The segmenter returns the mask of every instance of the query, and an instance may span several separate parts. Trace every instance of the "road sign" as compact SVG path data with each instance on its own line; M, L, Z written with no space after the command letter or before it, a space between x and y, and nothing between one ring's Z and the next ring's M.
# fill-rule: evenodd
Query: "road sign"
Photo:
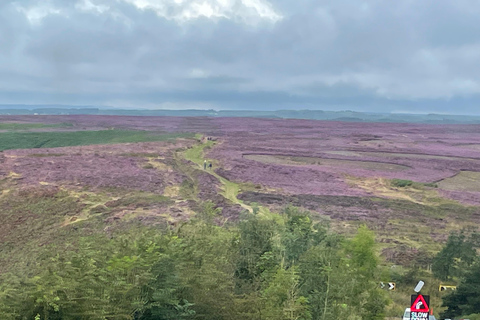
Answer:
M423 288L424 284L424 282L423 281L419 281L415 288L414 287L414 291L418 293Z
M456 286L448 285L441 285L443 284L439 285L439 291L455 290L456 290Z
M393 282L380 282L380 288L385 289L390 291L394 291L396 288L396 284Z
M428 320L429 316L429 296L425 295L417 294L419 295L413 295L411 296L410 319L413 320Z

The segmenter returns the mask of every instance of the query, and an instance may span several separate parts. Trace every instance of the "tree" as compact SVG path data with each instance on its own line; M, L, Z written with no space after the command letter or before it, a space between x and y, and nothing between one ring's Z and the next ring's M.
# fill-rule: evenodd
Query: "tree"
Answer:
M477 258L477 255L473 237L467 238L463 231L459 233L453 232L449 235L447 242L440 252L434 258L432 266L432 272L438 279L446 281L454 277L458 277L462 276L463 270L467 270Z
M252 286L258 289L259 282L261 282L265 271L268 272L280 264L281 260L282 248L280 233L280 226L273 220L264 218L254 214L248 214L244 220L239 223L239 235L235 248L238 253L237 257L235 274L238 293L245 293L243 289L250 290Z
M191 309L196 313L191 315L192 319L218 320L227 319L233 319L236 309L234 294L235 251L233 246L236 233L228 228L215 225L215 221L220 211L207 203L199 217L185 224L178 230L177 235L181 240L181 245L177 249L178 258L175 266L178 271L182 286L180 290L183 298L192 304Z
M318 223L313 223L313 222L308 211L302 211L295 207L290 206L285 209L283 213L285 217L285 228L282 237L282 241L285 252L285 259L287 266L298 261L299 257L311 247L321 242L326 236L326 229Z
M287 270L281 265L264 291L263 296L265 302L264 319L269 320L311 320L311 315L308 306L308 299L300 295L299 284L299 277L296 273L296 268L293 266Z
M369 230L367 226L363 225L359 227L356 236L346 243L345 250L349 258L350 281L354 283L352 291L350 295L349 304L355 306L361 310L362 320L375 320L384 318L384 309L388 302L383 293L377 289L377 283L375 280L378 260L375 249L375 235L373 231Z
M442 316L446 318L453 318L458 316L471 314L480 313L480 262L477 262L467 271L463 280L457 288L448 295L443 298L443 306L448 308L447 309Z

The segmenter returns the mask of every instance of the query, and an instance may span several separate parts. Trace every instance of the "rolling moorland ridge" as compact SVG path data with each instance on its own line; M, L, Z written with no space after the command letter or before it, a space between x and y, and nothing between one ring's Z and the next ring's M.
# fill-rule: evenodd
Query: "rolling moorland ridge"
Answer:
M154 117L91 115L0 115L0 173L2 185L0 223L0 315L5 319L397 319L409 305L413 287L418 280L426 281L425 293L430 295L432 311L438 316L451 305L445 303L448 292L439 292L439 285L460 285L467 275L461 273L474 265L480 216L480 126L471 124L372 123L285 119L200 117ZM439 253L446 252L449 243L463 254L462 244L471 243L473 252L461 257L452 254L439 272ZM395 282L395 290L382 289L381 282ZM463 315L479 313L467 308Z
M348 111L300 110L281 110L265 111L253 110L209 110L199 109L173 110L163 109L159 110L143 109L117 109L112 107L108 107L55 105L44 105L0 104L0 115L111 115L134 116L164 116L187 117L245 117L256 118L321 120L351 122L382 122L405 123L446 124L480 124L480 116L468 115L435 114L383 113Z

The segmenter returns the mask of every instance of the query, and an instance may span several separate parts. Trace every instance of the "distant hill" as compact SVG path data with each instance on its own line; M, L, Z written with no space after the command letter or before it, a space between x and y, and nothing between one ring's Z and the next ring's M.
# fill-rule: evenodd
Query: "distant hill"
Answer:
M221 111L198 109L170 110L160 109L156 110L144 109L116 109L112 107L80 106L56 105L0 105L0 115L72 115L76 114L89 115L117 115L140 116L172 116L195 117L241 117L299 119L322 120L357 122L384 122L407 123L444 124L480 124L480 116L455 115L433 114L406 114L384 113L376 113L349 111L298 110L285 110L267 111L245 110L219 110Z

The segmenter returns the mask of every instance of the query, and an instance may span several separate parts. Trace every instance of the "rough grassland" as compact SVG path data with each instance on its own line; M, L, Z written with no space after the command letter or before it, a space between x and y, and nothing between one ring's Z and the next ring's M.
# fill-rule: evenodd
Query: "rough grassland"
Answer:
M448 156L444 156L425 154L396 153L386 152L374 152L352 151L325 151L325 153L330 154L347 156L356 157L362 157L367 156L385 158L395 158L418 159L441 160L469 160L478 161L478 159L473 159L462 157Z
M356 168L386 171L399 171L408 169L407 166L382 162L366 161L345 160L339 159L332 159L309 157L287 156L261 155L256 155L252 154L243 156L247 159L257 161L264 163L268 163L284 165L306 165L329 166L336 166L340 169L343 167Z
M64 128L70 127L74 126L70 123L47 124L38 123L0 123L0 130L30 130L35 129L56 128Z
M212 175L221 182L223 191L223 196L232 202L241 206L248 211L253 211L252 207L245 204L237 198L240 188L238 184L230 181L219 175L213 171L208 170L207 172ZM204 149L213 147L215 142L211 141L207 141L207 142L199 144L185 151L184 155L185 159L190 161L196 164L199 168L203 168L203 164L204 160L208 160L208 161L216 164L214 160L205 158Z
M49 148L72 146L79 146L99 144L130 143L139 142L145 142L162 141L174 139L182 137L191 137L194 135L187 133L166 133L128 130L103 130L99 131L84 131L62 132L8 132L0 133L0 151L11 149Z
M446 190L457 191L467 191L480 192L480 172L463 171L453 177L445 179L439 182L438 185L442 188Z

